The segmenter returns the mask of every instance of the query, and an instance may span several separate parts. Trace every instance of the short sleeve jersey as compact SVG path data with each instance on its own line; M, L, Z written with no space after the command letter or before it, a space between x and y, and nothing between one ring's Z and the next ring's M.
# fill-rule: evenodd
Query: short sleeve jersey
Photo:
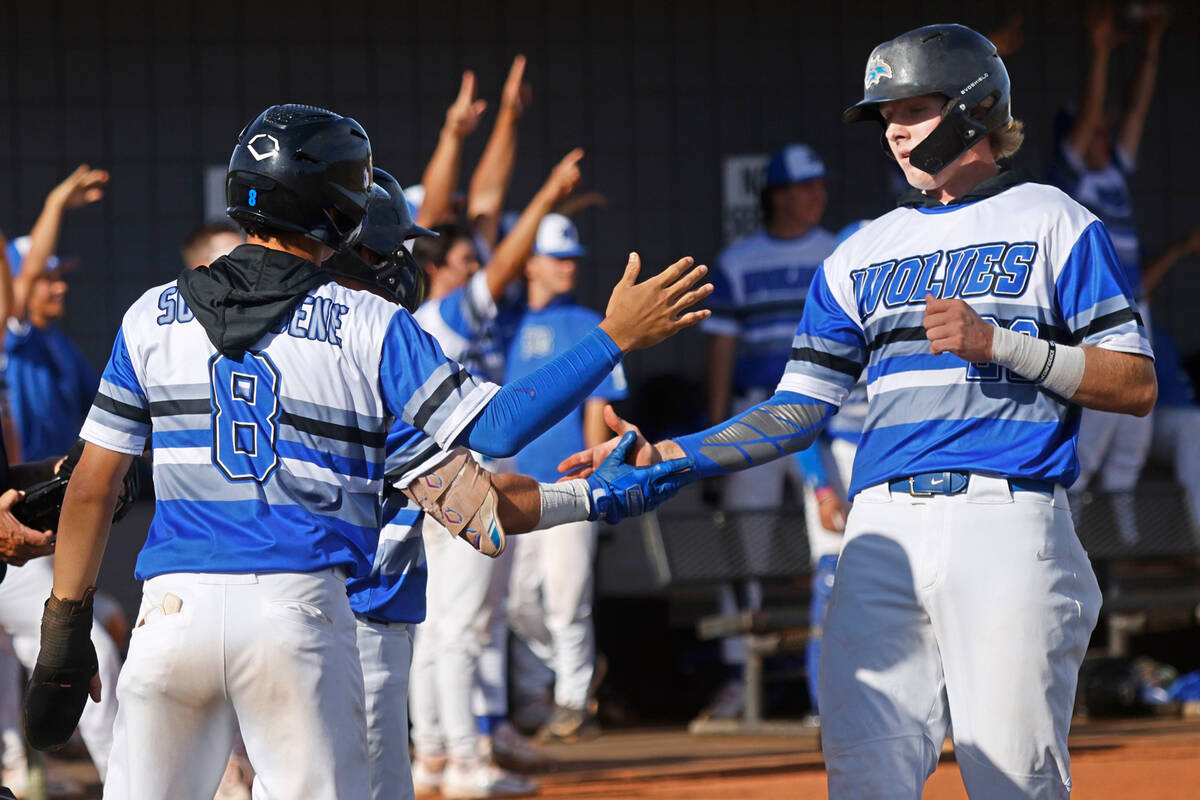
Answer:
M1114 145L1109 165L1103 169L1093 170L1088 168L1080 155L1075 152L1064 138L1059 141L1050 171L1051 182L1087 208L1104 223L1125 274L1127 283L1138 297L1142 291L1140 272L1141 254L1128 179L1135 169L1133 161L1119 145Z
M422 327L437 339L448 355L468 367L473 373L499 381L503 373L501 346L495 342L495 329L500 308L491 295L484 270L479 270L469 280L467 284L442 298L426 301L415 311L415 317Z
M10 406L25 460L32 461L65 455L74 443L79 429L91 406L99 380L93 368L86 361L77 345L55 327L39 329L29 323L10 322L4 348L6 357L5 376L9 391Z
M540 368L571 348L587 335L602 319L592 310L575 304L569 298L562 298L541 309L524 313L510 344L506 360L508 367L507 381L512 382ZM518 471L543 481L552 482L561 478L556 466L567 456L584 449L582 409L577 407L518 453L516 459ZM591 397L614 401L625 398L627 386L622 368L619 364Z
M126 313L81 437L111 451L138 454L149 441L153 449L156 512L135 570L139 580L169 572L309 572L342 565L353 575L367 575L376 549L388 430L397 418L441 446L450 445L499 388L475 378L448 357L406 311L368 293L352 291L331 283L318 287L239 359L218 354L172 282L146 292Z
M1072 484L1078 472L1075 444L1080 408L995 364L973 365L952 354L931 355L923 324L924 297L962 298L987 321L1021 333L1060 342L1152 356L1147 336L1108 235L1095 216L1054 187L1025 182L978 201L934 208L899 208L875 220L843 243L818 272L793 344L792 358L777 389L798 392L839 406L865 370L869 406L855 462L851 491L924 471L964 470Z
M791 239L778 239L764 232L755 233L733 244L720 254L712 280L714 291L708 300L713 315L702 324L702 330L711 334L736 336L738 340L734 373L734 391L740 394L756 389L772 389L789 358L792 337L802 313L811 283L818 267L835 248L837 241L835 235L821 228L815 228L804 235Z

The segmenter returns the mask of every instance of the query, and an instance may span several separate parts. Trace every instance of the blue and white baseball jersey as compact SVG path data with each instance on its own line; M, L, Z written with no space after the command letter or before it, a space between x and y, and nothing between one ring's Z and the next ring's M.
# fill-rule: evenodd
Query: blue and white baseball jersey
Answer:
M1119 145L1114 145L1110 165L1100 170L1088 169L1081 156L1075 152L1064 137L1059 142L1049 174L1050 181L1088 209L1104 223L1126 276L1126 281L1137 297L1142 294L1142 286L1140 274L1141 250L1133 213L1132 198L1127 179L1134 172L1135 164Z
M853 471L851 493L888 480L925 471L965 470L1071 484L1079 471L1074 447L1080 408L995 364L972 365L951 354L932 355L923 324L925 295L964 299L989 322L1042 338L1152 356L1147 337L1108 235L1095 216L1054 187L1024 182L975 202L935 207L899 208L871 223L841 245L817 274L793 346L791 360L778 387L840 405L865 369L870 404Z
M488 288L485 270L479 270L468 280L467 284L442 298L425 302L417 310L414 315L423 328L437 339L448 356L462 363L474 373L495 381L502 380L504 370L503 359L503 343L496 327L500 309Z
M86 361L78 346L54 326L40 329L27 322L10 321L4 344L5 359L4 376L9 388L10 405L24 460L35 461L64 455L75 443L78 431L91 405L99 380L94 370Z
M170 572L310 572L334 566L346 566L352 575L368 575L382 521L379 500L384 478L386 437L394 417L410 425L443 447L451 444L499 388L474 377L448 357L406 311L378 297L328 283L315 289L238 360L218 354L173 283L148 290L126 313L92 409L80 436L116 453L141 453L149 437L153 447L156 512L135 570L139 580Z
M570 296L561 296L537 311L526 311L508 349L507 361L509 382L535 371L566 351L578 342L601 321L601 316L589 309L575 304ZM582 408L576 408L517 454L516 461L519 471L546 483L556 481L561 477L556 466L567 456L585 449ZM591 397L607 400L619 400L625 398L627 386L622 366L618 365Z
M836 246L836 236L821 228L815 228L803 236L792 239L777 239L764 232L753 234L733 244L718 256L717 269L711 276L714 290L708 301L713 315L700 326L706 333L738 337L734 377L734 392L740 394L756 389L771 389L787 363L796 326L801 317L811 282L817 269Z

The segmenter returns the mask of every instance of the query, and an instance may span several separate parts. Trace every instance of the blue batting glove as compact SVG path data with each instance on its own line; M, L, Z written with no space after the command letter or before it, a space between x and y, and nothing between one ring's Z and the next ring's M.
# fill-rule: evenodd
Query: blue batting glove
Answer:
M634 431L623 435L617 446L596 471L587 480L592 502L591 520L602 519L613 525L626 517L636 516L656 508L691 480L684 475L694 466L691 459L686 457L639 468L625 463L625 459L636 438Z

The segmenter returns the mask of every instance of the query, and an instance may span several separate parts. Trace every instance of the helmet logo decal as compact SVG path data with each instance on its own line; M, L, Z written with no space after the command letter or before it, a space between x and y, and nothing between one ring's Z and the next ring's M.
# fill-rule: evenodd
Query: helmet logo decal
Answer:
M988 78L991 73L985 72L960 91L960 96L964 95Z
M278 140L272 135L263 133L259 133L252 138L246 145L247 149L258 162L277 154L280 150L280 146Z
M892 67L878 55L873 55L868 63L864 80L864 89L869 89L885 78L891 79L893 76Z

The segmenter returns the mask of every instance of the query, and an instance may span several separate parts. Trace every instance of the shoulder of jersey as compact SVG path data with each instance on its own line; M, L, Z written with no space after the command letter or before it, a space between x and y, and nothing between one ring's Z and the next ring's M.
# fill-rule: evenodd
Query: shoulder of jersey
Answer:
M384 320L390 320L401 307L368 291L349 289L333 281L313 289L313 294L330 298L336 302L344 305L353 310L354 314L368 324Z

